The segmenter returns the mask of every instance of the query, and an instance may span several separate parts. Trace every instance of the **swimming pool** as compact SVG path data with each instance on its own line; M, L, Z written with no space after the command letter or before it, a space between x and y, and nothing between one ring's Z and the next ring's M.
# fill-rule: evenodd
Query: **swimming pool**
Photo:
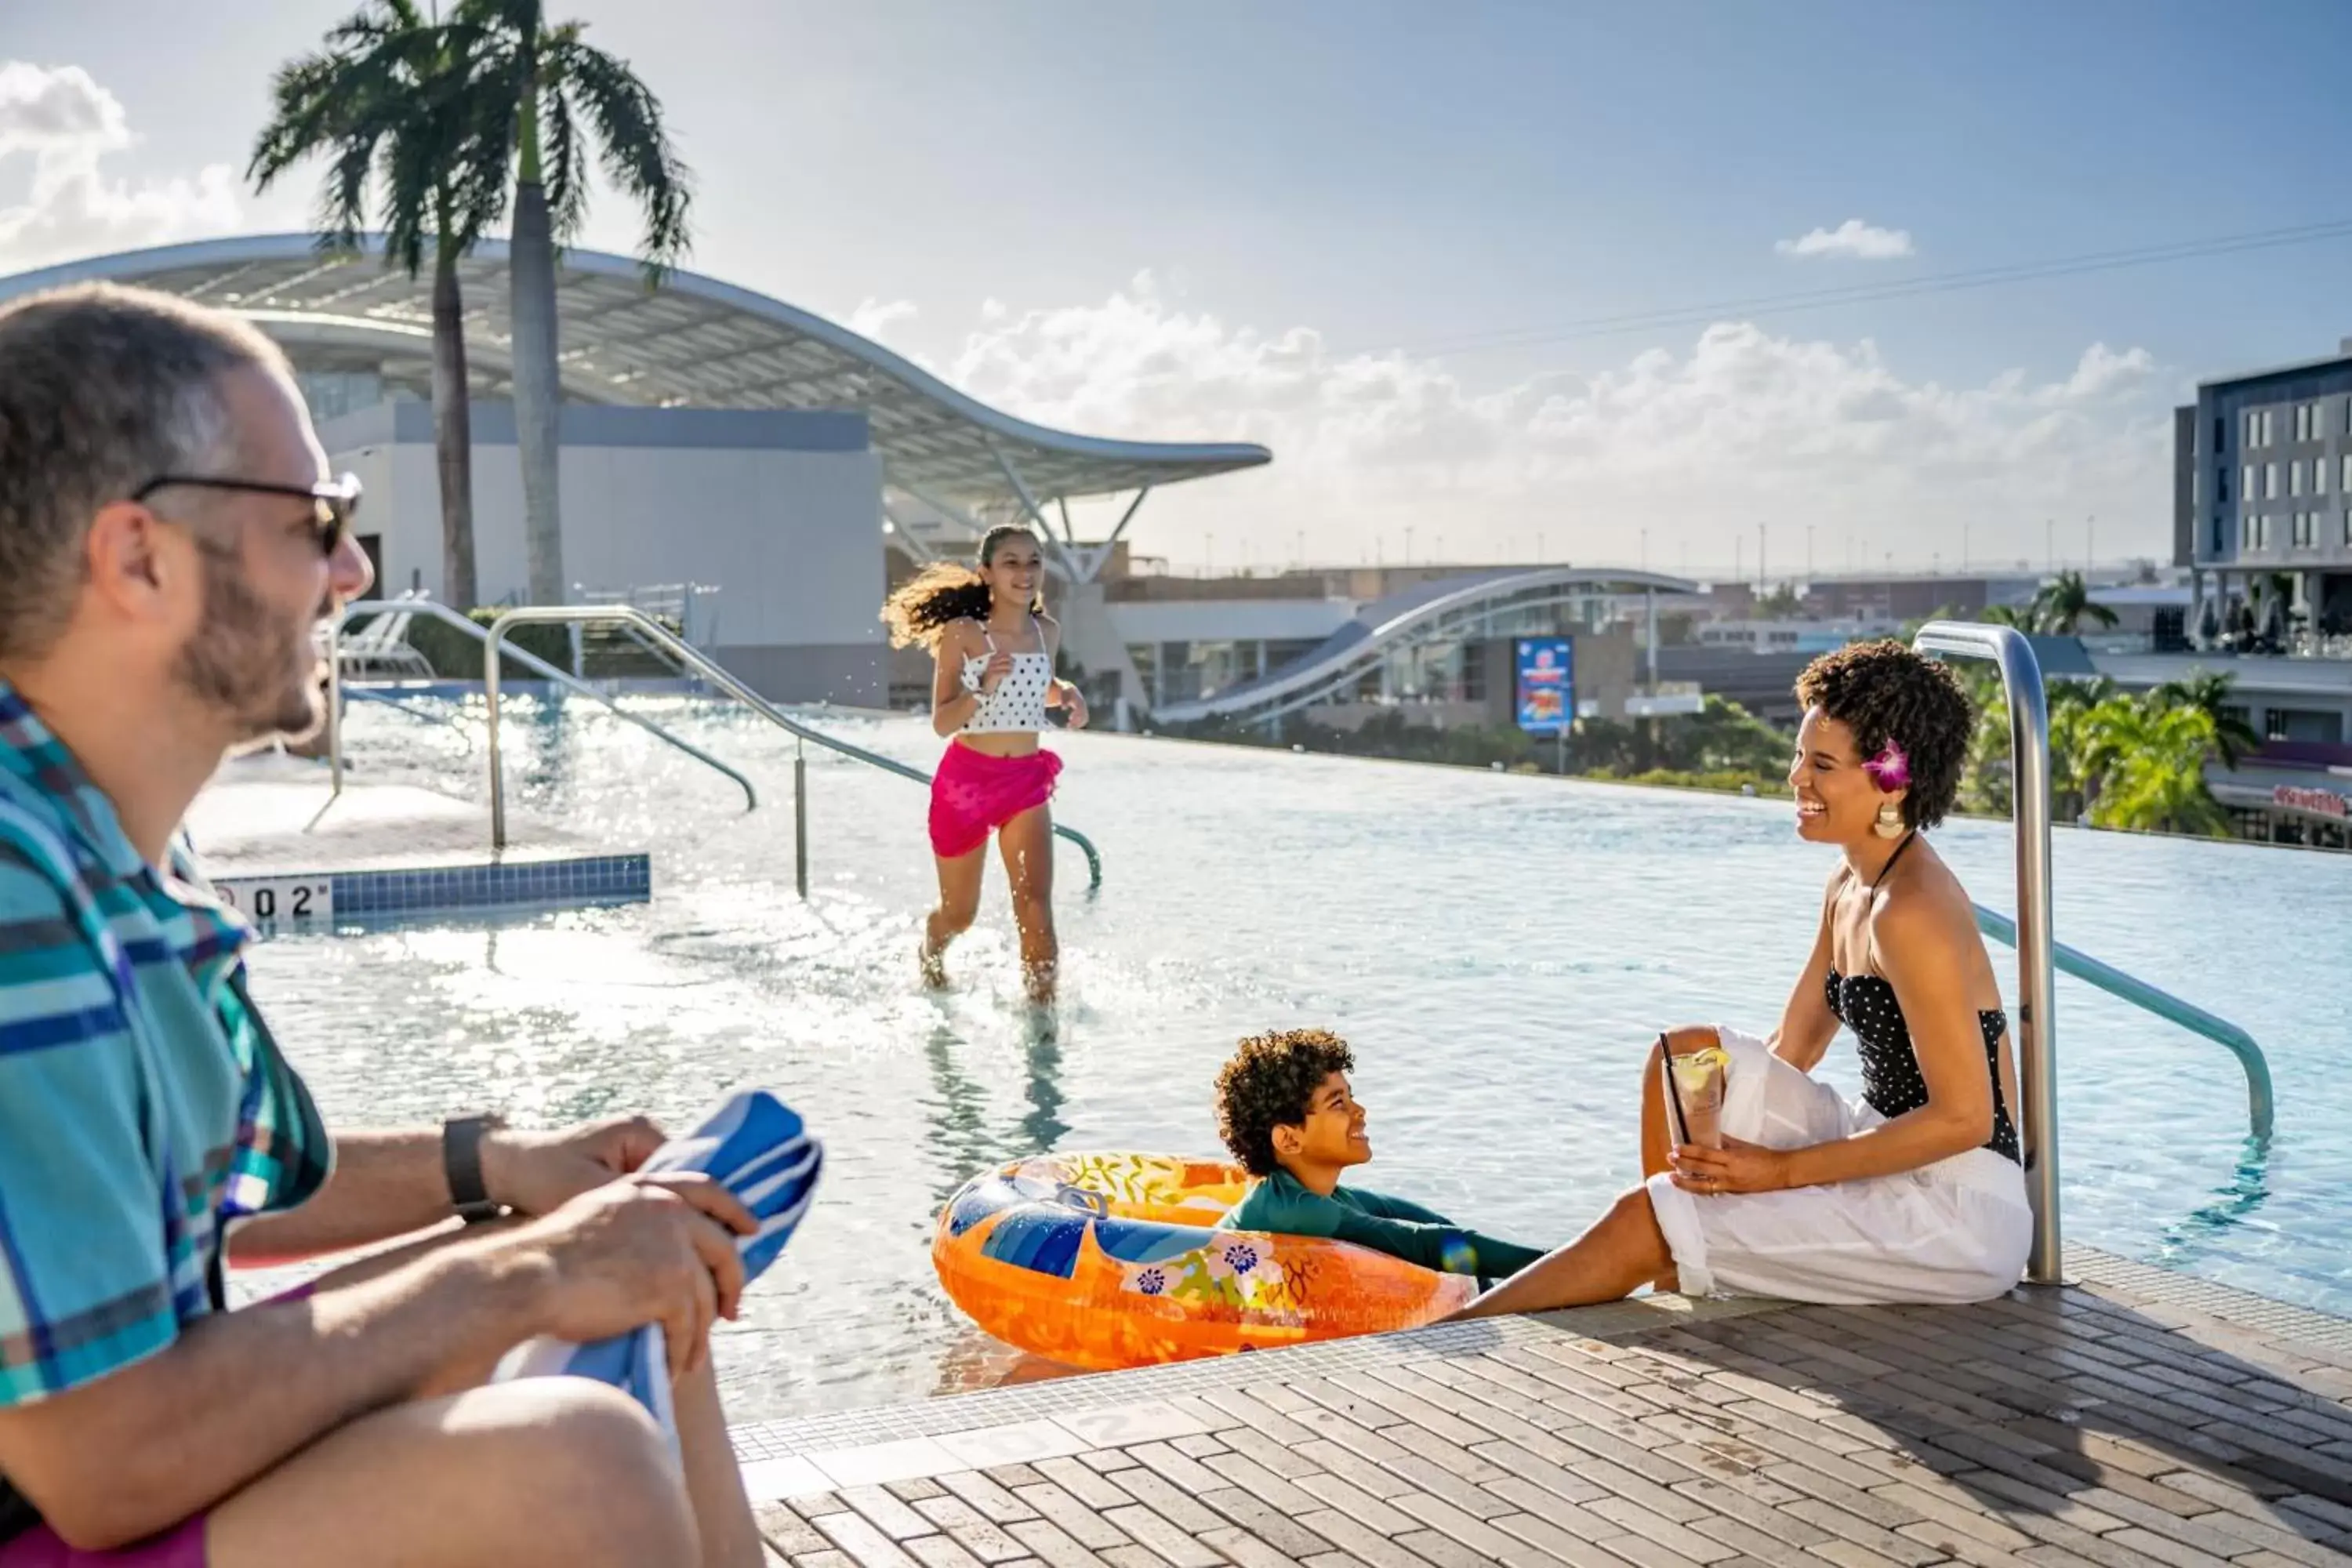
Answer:
M726 781L596 710L517 709L506 742L516 804L606 846L654 852L650 903L523 920L276 938L257 950L254 986L333 1121L419 1121L488 1105L548 1122L639 1105L679 1122L735 1083L775 1085L829 1143L826 1185L810 1219L717 1350L738 1418L785 1416L960 1389L1001 1374L1012 1358L965 1325L934 1281L928 1249L937 1208L972 1170L1048 1146L1215 1151L1207 1082L1236 1036L1269 1026L1327 1023L1352 1039L1378 1155L1365 1184L1412 1194L1464 1220L1535 1245L1567 1239L1635 1173L1633 1113L1646 1042L1662 1024L1717 1018L1768 1028L1806 955L1827 858L1795 840L1785 805L1096 734L1067 737L1059 813L1100 846L1107 880L1089 899L1079 857L1064 847L1057 901L1067 976L1057 1026L1041 1028L1020 1002L1001 877L992 872L979 926L954 952L955 988L936 997L916 985L912 951L933 884L917 785L811 751L811 900L793 895L790 739L741 711L647 699L643 710L752 775L769 805L749 816ZM2240 1069L2222 1050L2061 977L2058 1028L2066 1236L2285 1299L2352 1313L2352 1089L2343 1067L2352 1033L2352 870L2339 856L2062 830L2054 844L2057 936L2246 1026L2268 1049L2278 1085L2278 1132L2265 1158L2249 1148ZM362 706L349 726L359 776L482 792L478 708L450 725ZM1937 839L1984 904L2013 909L2008 826L1954 823ZM938 745L920 721L819 719L867 747L928 765ZM1823 1071L1852 1089L1851 1041L1840 1041Z

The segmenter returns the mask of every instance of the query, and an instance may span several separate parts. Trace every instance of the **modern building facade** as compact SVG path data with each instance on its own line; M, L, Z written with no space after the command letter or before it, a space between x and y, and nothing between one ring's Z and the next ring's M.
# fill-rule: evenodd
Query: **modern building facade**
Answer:
M2175 412L2175 540L2177 563L2190 568L2195 602L2191 625L2205 642L2270 616L2299 623L2321 637L2352 632L2352 338L2334 356L2201 382L2195 405ZM2275 583L2288 590L2281 596L2264 585Z
M1271 454L1252 443L1132 442L1050 429L980 403L900 355L818 315L714 278L677 270L651 288L634 259L574 247L558 257L562 579L579 600L637 598L641 590L693 584L713 654L771 698L882 705L889 689L887 652L877 614L891 554L911 563L964 553L995 521L1027 521L1041 536L1065 623L1064 648L1119 693L1140 693L1097 581L1153 488L1268 463ZM387 590L440 589L441 514L430 429L431 283L385 265L372 238L361 253L324 250L315 234L247 236L95 258L0 280L0 300L98 279L170 292L244 315L287 350L333 459L360 472L370 489L361 526ZM479 245L459 265L474 409L477 596L491 603L520 595L528 579L512 413L509 250L496 240ZM1108 496L1125 502L1108 539L1081 545L1062 502Z

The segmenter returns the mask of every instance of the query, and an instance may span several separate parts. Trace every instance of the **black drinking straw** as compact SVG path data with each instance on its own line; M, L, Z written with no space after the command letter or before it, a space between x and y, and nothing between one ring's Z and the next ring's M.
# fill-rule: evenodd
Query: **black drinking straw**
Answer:
M1678 1145L1687 1145L1692 1142L1688 1131L1686 1113L1680 1100L1678 1087L1675 1079L1672 1065L1672 1054L1668 1047L1665 1035L1662 1032L1659 1037L1661 1064L1677 1133L1676 1142Z

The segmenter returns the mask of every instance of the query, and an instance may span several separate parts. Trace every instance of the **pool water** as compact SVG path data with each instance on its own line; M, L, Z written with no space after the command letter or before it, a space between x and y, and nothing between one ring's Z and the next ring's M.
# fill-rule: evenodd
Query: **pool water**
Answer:
M1807 954L1828 856L1796 840L1785 804L1096 734L1056 738L1068 762L1055 809L1100 847L1107 879L1091 897L1074 850L1058 858L1066 996L1050 1023L1021 1003L1002 876L992 868L979 926L952 952L953 989L935 996L917 985L913 952L933 887L919 787L814 750L809 756L811 899L793 896L790 738L746 714L678 699L642 709L753 776L767 805L748 816L727 781L595 710L519 708L507 742L516 805L604 846L654 852L655 898L641 907L273 939L256 951L254 987L332 1121L408 1123L486 1106L546 1124L629 1108L682 1124L733 1085L767 1082L803 1111L829 1151L820 1203L716 1352L738 1418L782 1416L956 1391L1004 1376L1013 1358L971 1328L939 1289L928 1255L937 1209L973 1171L1049 1147L1217 1152L1208 1084L1237 1036L1270 1027L1325 1024L1351 1039L1378 1157L1362 1180L1533 1246L1568 1240L1634 1176L1638 1068L1660 1026L1714 1019L1769 1029ZM2062 977L2056 1007L2066 1236L2287 1300L2352 1313L2352 861L2268 847L2060 831L2054 847L2058 937L2245 1026L2267 1048L2278 1084L2278 1131L2266 1152L2249 1144L2241 1070L2223 1050ZM362 706L349 726L360 776L482 793L478 708L441 721ZM1936 839L1983 903L2014 909L2007 826L1960 823ZM821 720L872 749L928 765L940 745L917 720ZM1848 1037L1822 1070L1851 1092L1856 1082ZM2014 959L1994 953L2013 1004Z

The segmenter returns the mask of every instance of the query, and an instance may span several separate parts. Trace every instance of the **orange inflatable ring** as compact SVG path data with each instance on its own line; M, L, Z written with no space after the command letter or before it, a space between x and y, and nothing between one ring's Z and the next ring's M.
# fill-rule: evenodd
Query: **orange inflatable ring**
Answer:
M1470 1277L1432 1271L1378 1252L1336 1241L1213 1229L1246 1189L1249 1178L1239 1166L1136 1152L1034 1156L974 1177L950 1199L939 1219L933 1262L947 1294L987 1332L1022 1350L1079 1368L1111 1370L1422 1326L1471 1301L1478 1286Z

